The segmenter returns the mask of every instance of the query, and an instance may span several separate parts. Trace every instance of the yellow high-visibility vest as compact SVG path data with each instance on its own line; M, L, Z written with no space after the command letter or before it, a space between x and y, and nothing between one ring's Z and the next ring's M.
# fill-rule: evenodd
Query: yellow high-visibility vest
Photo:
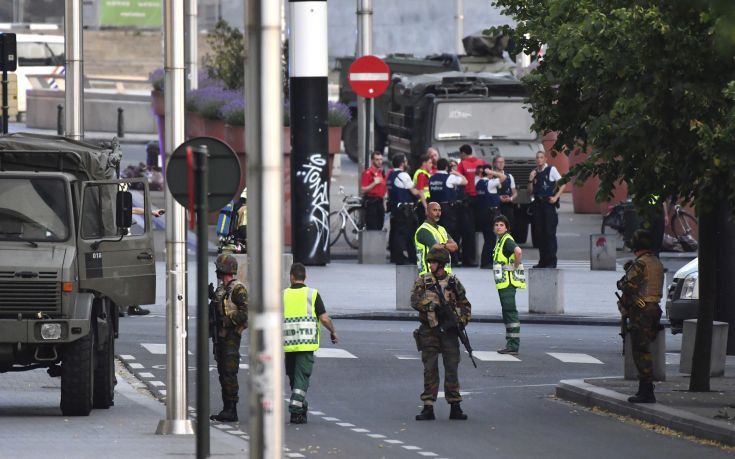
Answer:
M438 243L443 244L448 241L448 235L446 229L438 224L436 227L425 221L417 230L414 236L417 258L417 267L420 275L425 274L429 272L429 268L428 264L425 260L431 248L424 245L418 239L418 233L422 228L427 229ZM448 274L452 272L451 261L445 265L445 270Z
M413 179L413 183L416 188L418 184L418 178L420 174L423 174L427 176L427 178L430 178L431 174L427 171L421 168L419 168L414 172ZM430 196L430 193L428 185L422 190L420 190L424 195L425 199L428 200Z
M493 264L498 263L505 267L513 264L515 260L515 255L511 253L510 257L506 257L503 252L504 246L507 240L514 240L509 233L505 233L496 243L493 253ZM502 289L506 288L510 285L522 289L526 288L526 283L515 278L510 271L503 270L502 280L495 279L496 287L498 289Z
M320 340L320 330L318 317L316 316L315 309L317 290L309 287L301 288L285 288L284 293L283 345L285 352L315 351L319 348Z

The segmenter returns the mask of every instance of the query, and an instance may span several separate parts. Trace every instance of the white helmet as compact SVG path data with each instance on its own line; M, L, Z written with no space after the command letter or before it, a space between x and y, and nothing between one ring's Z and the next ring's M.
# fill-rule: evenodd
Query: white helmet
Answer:
M247 187L245 187L242 192L240 197L243 199L247 199Z

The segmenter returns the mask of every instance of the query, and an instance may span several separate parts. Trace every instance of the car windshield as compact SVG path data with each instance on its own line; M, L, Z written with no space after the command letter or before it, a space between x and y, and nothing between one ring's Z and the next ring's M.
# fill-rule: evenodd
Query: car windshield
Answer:
M0 240L11 240L55 242L68 240L69 235L69 212L67 188L63 180L55 178L40 178L14 177L0 179Z
M50 43L39 41L34 42L17 42L18 63L21 67L38 66L53 66L64 65L65 58L64 53L64 43Z
M434 133L436 140L469 139L479 140L500 139L527 140L535 140L538 136L531 128L533 119L526 105L519 101L474 101L472 102L441 102L437 104Z

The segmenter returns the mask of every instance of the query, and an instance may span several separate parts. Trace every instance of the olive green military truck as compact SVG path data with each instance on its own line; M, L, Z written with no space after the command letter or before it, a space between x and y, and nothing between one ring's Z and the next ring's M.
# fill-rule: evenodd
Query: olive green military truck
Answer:
M118 310L130 305L149 304L155 302L155 265L147 184L144 179L118 180L121 154L116 141L105 148L60 137L25 134L0 135L0 373L46 368L50 376L61 376L61 412L68 416L86 416L94 408L108 408L114 404L114 346L118 331ZM135 193L140 200L133 224L133 195L130 190L133 182L144 191Z

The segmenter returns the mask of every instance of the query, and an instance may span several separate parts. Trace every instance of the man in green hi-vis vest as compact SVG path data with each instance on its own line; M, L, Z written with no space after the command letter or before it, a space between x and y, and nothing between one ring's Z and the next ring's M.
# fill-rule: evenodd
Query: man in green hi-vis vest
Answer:
M522 250L515 242L509 232L509 222L505 216L501 215L494 219L494 230L497 237L493 255L493 273L501 304L503 321L506 329L506 346L497 352L501 354L517 355L519 351L520 335L520 324L515 299L516 288L522 289L526 287L524 270L521 262Z
M284 310L283 333L286 371L292 393L289 401L290 423L295 424L303 424L307 422L308 403L305 398L314 362L314 352L319 348L320 340L320 321L329 331L332 344L336 344L338 340L335 328L325 309L324 304L317 290L305 285L306 273L305 265L295 262L290 269L290 287L284 290Z

